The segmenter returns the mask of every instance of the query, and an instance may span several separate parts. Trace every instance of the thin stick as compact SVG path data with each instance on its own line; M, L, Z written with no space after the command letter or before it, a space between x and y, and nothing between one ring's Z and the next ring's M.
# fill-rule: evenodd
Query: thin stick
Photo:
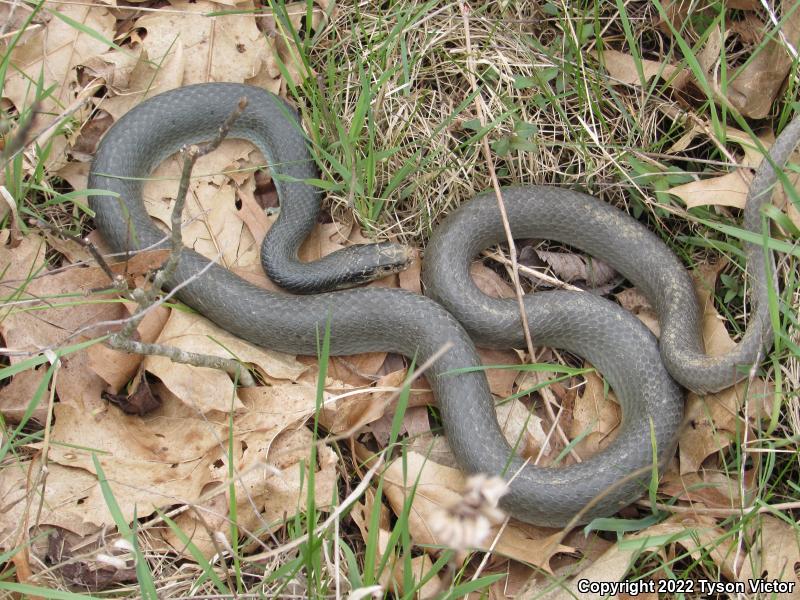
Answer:
M500 186L495 170L487 137L483 135L482 144L482 150L486 161L501 217L508 244L511 264L511 274L520 314L520 319L529 355L533 361L535 354L524 303L524 297L519 278L519 268L517 262L517 253ZM465 32L465 45L467 53L467 75L473 90L478 90L471 40L469 21L469 9L464 0L459 1ZM556 420L556 415L550 401L545 401L544 405L549 418L557 424L557 431L563 443L569 448L570 441L561 427ZM481 95L476 95L475 103L478 119L482 127L486 125L486 119ZM582 460L572 447L569 452L577 462Z
M19 125L17 131L7 143L2 153L0 153L0 165L4 166L7 160L10 160L25 145L25 141L33 127L34 123L39 112L40 105L40 101L36 100L30 108L28 118Z
M94 244L86 237L77 236L65 231L57 226L40 219L32 218L28 220L29 225L46 229L59 236L72 241L87 249L95 261L112 282L117 282L120 277L114 273L105 259Z
M517 264L517 268L521 272L545 282L555 287L578 292L585 292L585 290L539 271L535 269L522 265ZM513 268L513 262L508 258L499 253L488 250L484 250L481 254L505 265Z
M649 508L654 508L667 512L678 514L693 514L715 516L719 517L736 516L747 516L754 514L775 513L773 512L800 509L800 501L787 502L761 506L750 506L739 508L718 508L699 506L683 506L658 503L654 504L647 500L639 500L635 504Z

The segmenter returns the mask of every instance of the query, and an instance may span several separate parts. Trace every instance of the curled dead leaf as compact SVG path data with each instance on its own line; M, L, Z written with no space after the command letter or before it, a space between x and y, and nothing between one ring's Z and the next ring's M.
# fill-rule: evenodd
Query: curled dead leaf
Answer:
M603 261L579 254L563 252L553 252L537 250L537 255L551 268L553 272L560 280L568 283L583 282L590 288L600 288L615 280L618 276L616 270Z
M107 51L108 46L103 40L114 39L114 17L107 8L65 4L48 8L55 14L45 27L32 29L25 43L16 45L10 52L9 57L11 66L3 83L2 96L9 99L21 112L31 103L31 81L39 81L44 89L52 89L52 93L42 95L39 112L48 115L64 115L69 111L68 107L75 111L72 115L82 122L89 114L92 108L84 101L90 96L78 80L78 66ZM57 170L65 163L64 150L66 141L64 137L54 138L54 145L42 159L50 169ZM70 23L81 23L81 29L77 28Z
M497 418L506 440L524 458L531 458L536 465L540 451L545 455L550 454L550 448L547 442L547 435L542 426L542 419L530 411L527 406L518 399L502 402L496 406Z
M745 116L758 119L767 117L770 113L773 104L793 64L792 53L786 49L787 42L797 48L800 37L800 13L796 8L795 0L782 0L781 11L785 17L781 22L780 35L768 40L763 47L756 46L751 57L740 67L731 74L730 83L727 89L729 101ZM764 25L770 29L773 23L769 22Z
M679 439L679 453L681 464L681 474L697 472L708 456L729 446L734 439L741 434L742 427L750 425L741 422L740 412L743 406L747 406L748 416L753 419L768 417L770 413L770 406L774 393L774 386L761 378L756 378L751 382L745 381L717 393L700 396L692 393L688 395L685 411L686 426L681 433Z
M622 307L636 316L639 320L643 322L652 333L658 337L660 334L660 326L657 314L644 295L634 288L628 288L619 293L615 294L615 297Z

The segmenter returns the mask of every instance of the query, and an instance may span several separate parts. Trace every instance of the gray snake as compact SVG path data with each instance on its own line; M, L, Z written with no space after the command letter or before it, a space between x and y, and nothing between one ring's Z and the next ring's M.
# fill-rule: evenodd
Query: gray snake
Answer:
M649 476L624 477L652 465L655 446L659 464L673 455L684 402L680 384L701 392L725 388L741 377L772 341L767 299L770 285L762 247L745 243L752 288L750 325L736 349L724 357L706 357L699 332L701 314L690 279L680 262L654 234L622 212L586 194L553 187L528 186L504 189L503 196L514 236L559 239L603 259L620 271L646 295L661 316L661 345L638 320L613 303L589 293L550 291L524 297L531 333L536 344L557 347L586 358L606 377L621 403L624 417L617 436L608 448L578 464L555 469L531 466L514 454L501 432L484 372L451 372L481 364L472 341L487 346L521 346L523 340L516 303L484 296L468 278L469 262L480 250L505 238L493 194L482 194L458 209L437 228L427 249L423 279L428 297L396 289L364 288L297 296L273 293L251 284L216 264L179 290L179 298L218 325L255 344L286 353L317 354L318 336L330 318L332 356L385 350L414 358L419 365L448 343L452 345L427 372L452 450L463 470L515 477L500 505L519 519L539 525L562 526L600 495L580 520L611 514L641 496ZM386 271L398 256L394 245L362 246L353 251L362 257L341 257L318 264L299 263L296 250L310 230L320 205L320 192L305 181L318 176L296 114L285 102L262 89L236 84L217 83L187 86L149 98L121 118L103 137L90 173L89 188L111 192L90 197L99 231L116 251L132 251L157 244L164 237L143 208L142 181L158 163L185 144L211 139L243 95L250 102L229 135L251 141L267 158L281 201L281 212L261 251L270 276L292 291L311 292L305 284L313 274L330 275L337 259L360 260L371 255L387 256ZM761 232L761 207L777 177L769 162L783 165L800 135L800 120L793 121L779 138L752 185L744 227ZM208 265L209 260L186 248L170 286L186 282ZM339 287L336 279L325 284L329 288Z

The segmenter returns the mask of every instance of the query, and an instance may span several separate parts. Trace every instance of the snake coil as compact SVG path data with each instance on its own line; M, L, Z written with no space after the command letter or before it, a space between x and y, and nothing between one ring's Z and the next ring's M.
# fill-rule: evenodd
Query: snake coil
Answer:
M367 288L304 296L279 295L253 285L215 264L200 277L196 274L208 266L208 259L186 248L170 286L184 285L177 296L223 328L254 343L286 353L316 354L318 333L330 318L332 355L380 351L401 353L423 363L446 344L452 345L427 373L455 456L465 471L503 474L514 482L500 504L516 518L539 525L562 526L584 509L580 522L615 512L641 495L650 476L625 477L654 464L653 447L660 463L672 456L682 415L683 393L672 377L693 390L708 391L731 385L772 340L766 301L773 283L760 245L746 244L754 310L742 342L726 357L705 357L699 332L700 312L690 279L680 263L656 236L625 214L585 194L558 188L531 186L505 189L503 195L515 236L558 239L605 259L643 291L661 316L661 346L639 321L611 302L588 293L554 291L526 296L525 305L534 342L569 350L591 361L608 379L624 410L619 434L608 448L583 462L558 469L536 467L523 462L506 443L497 421L485 374L478 372L449 373L480 364L471 337L481 345L500 346L519 345L522 338L516 304L484 296L468 278L469 261L483 248L504 238L494 197L484 194L461 207L440 225L429 244L423 278L429 298L397 289ZM304 181L318 177L296 114L281 100L264 90L239 84L213 83L182 87L146 100L122 117L103 138L91 170L88 187L108 191L89 200L100 232L116 251L133 251L163 243L163 235L144 210L141 181L162 160L185 144L209 140L244 95L250 104L231 129L230 137L248 139L264 154L270 167L282 205L279 221L266 238L262 254L271 277L298 291L309 291L313 274L330 274L334 262L299 264L296 253L321 205L319 192ZM783 165L800 136L800 120L793 121L779 137L753 182L745 215L745 228L760 232L761 210L777 177L772 164ZM340 286L339 271L326 287ZM389 248L389 262L393 264L398 252ZM375 254L368 245L357 252Z

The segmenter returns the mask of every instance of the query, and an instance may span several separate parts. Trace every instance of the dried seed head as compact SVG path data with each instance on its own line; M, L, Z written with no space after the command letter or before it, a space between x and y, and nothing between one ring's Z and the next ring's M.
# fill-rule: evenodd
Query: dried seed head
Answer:
M505 515L497 506L500 499L508 490L508 484L501 478L478 474L468 478L463 497L449 508L440 510L431 523L432 530L439 542L456 550L461 551L480 546L489 535L493 526L504 521Z

